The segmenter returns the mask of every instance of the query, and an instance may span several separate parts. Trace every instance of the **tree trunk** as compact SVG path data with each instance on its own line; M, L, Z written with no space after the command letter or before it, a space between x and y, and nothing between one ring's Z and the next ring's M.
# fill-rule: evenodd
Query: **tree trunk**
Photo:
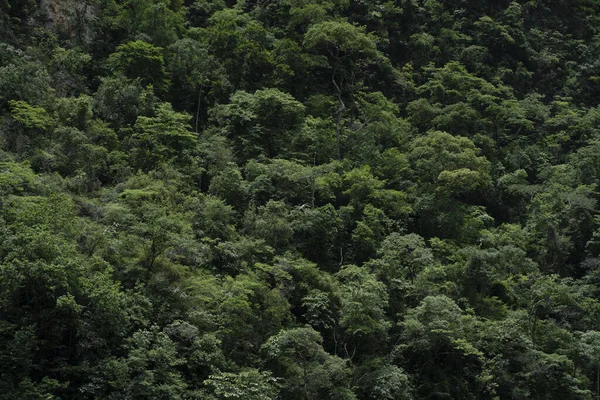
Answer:
M596 367L596 400L600 400L600 364L597 364Z
M195 121L195 132L198 133L199 120L199 116L201 107L201 103L202 85L199 89L198 99L197 106L196 116Z
M336 138L337 158L341 160L341 140L340 136L342 111L346 108L344 103L342 99L342 91L340 87L335 80L335 70L332 77L332 81L337 91L338 97L339 106L336 112Z

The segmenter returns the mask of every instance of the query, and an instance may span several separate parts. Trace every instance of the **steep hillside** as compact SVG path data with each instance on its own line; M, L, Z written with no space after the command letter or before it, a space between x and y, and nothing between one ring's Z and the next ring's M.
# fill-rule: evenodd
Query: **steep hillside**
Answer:
M0 397L8 399L230 399L251 400L382 399L591 399L600 397L600 218L597 205L600 163L600 3L592 0L479 1L437 0L64 0L0 0Z

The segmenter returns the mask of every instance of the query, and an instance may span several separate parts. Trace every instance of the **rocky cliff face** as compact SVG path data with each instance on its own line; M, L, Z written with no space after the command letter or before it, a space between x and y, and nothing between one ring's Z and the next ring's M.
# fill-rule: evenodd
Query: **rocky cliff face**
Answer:
M89 40L89 27L90 23L95 16L95 8L89 1L85 0L80 1L76 0L40 0L39 4L40 16L40 20L43 24L45 28L72 38L78 37L83 40Z
M39 6L44 24L45 27L50 29L54 28L58 26L68 26L69 20L68 14L64 6L65 2L58 0L40 0Z

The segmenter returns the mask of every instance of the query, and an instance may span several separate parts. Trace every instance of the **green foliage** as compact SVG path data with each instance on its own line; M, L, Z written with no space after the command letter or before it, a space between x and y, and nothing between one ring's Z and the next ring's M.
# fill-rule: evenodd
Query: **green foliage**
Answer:
M9 105L11 109L11 114L14 119L22 124L27 128L32 129L36 129L40 131L47 131L52 125L52 120L45 109L41 107L35 107L30 105L23 101L9 101Z
M53 75L53 82L58 94L62 96L69 94L75 95L82 92L85 87L85 82L83 73L92 60L91 56L78 48L68 49L58 47L53 52L52 66L51 71Z
M148 330L136 331L129 340L128 346L129 350L127 356L121 359L109 361L105 368L110 387L108 395L112 397L123 396L136 398L179 399L184 398L186 385L176 367L185 362L178 357L175 345L164 332L160 332L158 326L153 326Z
M238 373L232 373L222 372L217 375L213 375L205 381L205 385L209 387L208 392L213 395L209 398L220 399L229 399L268 400L272 400L276 398L278 394L278 388L277 379L272 377L270 373L256 370L249 370Z
M141 40L138 40L118 46L115 53L111 54L108 60L112 73L122 73L127 77L131 79L140 78L142 85L151 85L159 91L165 91L169 84L166 70L164 64L163 49Z
M416 234L403 235L398 233L393 233L386 237L378 251L378 257L370 263L380 279L390 285L394 280L403 279L413 281L417 275L427 267L433 264L434 260L433 253L427 246L423 238Z
M353 355L359 346L364 354L368 354L369 343L378 343L378 347L385 344L385 338L389 323L384 316L388 301L388 297L383 283L376 280L375 276L367 271L366 268L352 265L347 265L342 267L336 276L340 283L341 308L340 313L340 326L350 338L349 342L355 347L349 350L347 343L343 346L347 356Z
M347 387L349 375L348 367L342 359L330 355L323 350L319 333L311 328L296 328L283 331L267 340L262 349L268 359L276 363L277 368L284 380L284 394L293 399L309 399L318 396L325 396L344 399L351 399L355 398Z
M208 27L201 32L212 51L222 63L234 88L240 90L256 90L265 86L265 75L273 70L273 59L270 51L273 41L273 36L261 23L245 13L239 8L228 8L215 11L208 20Z
M50 93L50 76L45 65L37 61L34 54L17 49L5 43L0 46L0 106L5 108L9 100L19 100L27 102L31 104L41 104L45 100Z
M452 181L452 175L457 177L463 174L472 174L474 188L489 184L489 162L483 157L477 155L477 148L468 138L456 137L444 132L436 131L430 133L425 136L417 138L411 143L411 150L408 154L409 160L413 162L415 172L418 178L418 182L427 183L433 183L439 186L444 186L444 181Z
M261 155L272 158L286 154L290 142L299 130L304 118L304 106L291 96L276 89L257 90L254 94L240 91L233 94L228 105L219 110L215 116L219 123L223 125L228 136L233 140L237 152L242 160L247 160Z
M152 43L161 46L165 46L175 41L179 33L183 31L184 17L184 10L180 1L152 0L126 0L122 6L122 10L117 19L117 24L127 31L130 37L135 37L140 35L144 35L151 39Z
M54 1L0 0L0 397L10 399L288 399L292 400L341 399L593 399L600 394L600 218L597 205L600 180L599 36L600 8L594 1L504 1L192 0Z
M375 399L396 400L412 399L414 395L409 378L402 369L393 365L382 367L378 372L374 380L374 385L370 394L369 398Z
M189 123L190 117L186 114L174 112L169 103L158 104L155 117L139 116L134 126L130 145L133 149L133 163L139 168L146 170L155 168L164 163L170 163L182 168L193 166L192 156L196 152L197 140L197 135L189 130Z
M122 75L118 75L113 77L104 77L94 96L94 112L115 128L124 128L135 123L137 116L146 112L151 101L152 92L143 90L139 79L131 80Z
M377 52L374 37L365 33L363 29L358 28L346 22L336 21L327 21L313 25L305 35L304 44L307 48L319 50L323 49L327 54L337 59L347 56L351 57L355 54L368 57L373 57L377 56Z

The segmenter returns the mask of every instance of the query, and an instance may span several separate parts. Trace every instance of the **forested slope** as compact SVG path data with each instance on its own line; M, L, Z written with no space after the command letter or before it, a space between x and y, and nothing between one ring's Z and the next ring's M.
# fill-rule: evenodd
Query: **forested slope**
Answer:
M600 174L600 5L596 0L255 0L0 0L0 397L9 400L36 399L305 399L595 399L600 391L600 218L597 205Z

